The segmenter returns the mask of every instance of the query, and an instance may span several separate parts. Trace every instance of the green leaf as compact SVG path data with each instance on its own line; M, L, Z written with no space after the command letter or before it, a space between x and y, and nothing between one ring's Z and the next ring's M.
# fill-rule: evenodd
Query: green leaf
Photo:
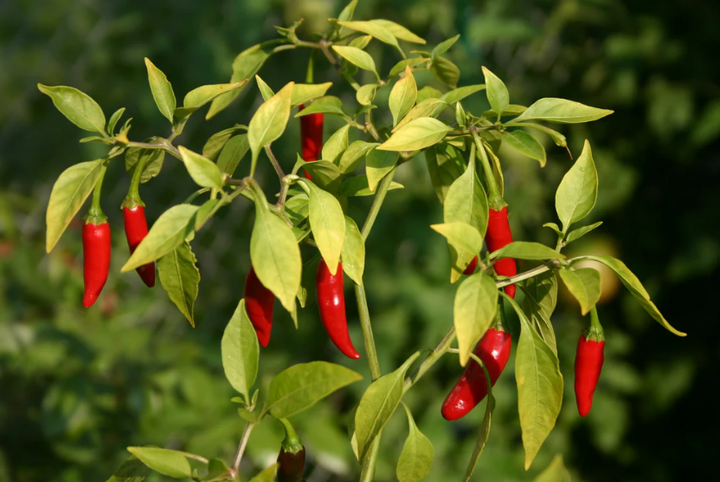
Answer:
M350 177L344 180L340 189L339 195L349 197L360 197L373 195L375 191L370 190L367 176L363 175L356 176ZM390 185L388 190L403 189L403 185L393 181Z
M601 109L592 107L576 102L559 98L542 98L531 105L524 112L514 119L509 122L509 124L521 121L526 121L535 120L568 124L590 122L601 118L613 113L613 110Z
M385 27L379 23L368 21L338 21L338 24L353 30L365 33L383 42L399 49L399 45L395 36Z
M459 286L454 299L453 316L454 325L457 333L460 365L465 366L470 358L470 354L477 343L494 321L497 308L498 290L493 279L482 272L478 272L467 277Z
M448 51L456 42L460 38L460 34L455 36L442 42L435 47L431 53L433 61L440 55L441 55Z
M464 161L461 154L453 146L446 144L442 144L428 148L424 152L429 173L432 184L441 203L444 203L446 193L452 183L465 172L465 168Z
M332 48L342 57L354 65L365 70L367 70L375 74L378 80L381 80L376 70L374 61L370 55L364 51L355 47L339 46L333 46Z
M392 137L376 148L379 150L398 151L410 151L419 150L434 145L444 138L451 128L439 120L429 117L423 117L414 120L403 126L390 136Z
M390 151L381 151L376 148L368 152L366 156L366 172L368 181L368 185L371 191L375 192L377 186L382 179L387 174L394 169L399 159L399 153Z
M286 418L308 409L318 401L343 387L362 379L361 375L343 366L321 361L316 361L302 364L297 364L283 371L274 378L269 386L268 409L275 418Z
M303 184L309 188L309 219L314 239L323 258L332 274L336 274L345 237L345 222L343 212L339 202L333 195L316 187L311 181L302 180Z
M433 61L430 69L437 78L455 90L460 77L460 70L453 62L443 57L436 57Z
M309 216L309 196L304 192L293 196L288 199L285 204L285 212L293 223L296 226Z
M158 262L158 274L160 282L171 300L188 320L193 327L195 326L194 311L194 305L197 298L200 279L200 274L196 264L197 260L188 242L185 242L161 258Z
M351 41L348 45L348 46L358 48L362 50L366 47L373 38L373 37L369 35L364 35L366 36L361 36L357 37Z
M200 206L195 216L194 231L199 231L210 218L214 215L217 210L216 207L219 208L226 204L229 201L218 199L213 199L211 198L201 205Z
M375 97L379 85L375 83L367 84L356 91L356 99L358 103L364 106L371 105Z
M278 298L287 311L293 311L295 296L300 286L302 263L300 252L295 236L289 226L280 218L268 209L266 202L255 199L256 217L251 237L250 246L251 261L259 281Z
M291 103L293 107L309 102L313 99L317 99L324 96L328 89L332 86L332 81L320 84L295 84L292 94Z
M245 403L249 404L251 400L250 391L256 379L259 361L259 348L258 339L251 322L246 312L244 298L239 303L223 334L221 345L222 362L225 375L232 387L244 397Z
M46 234L46 250L48 254L55 246L73 218L93 190L101 175L104 158L93 161L85 162L74 165L64 171L54 184L50 197L46 214L47 229Z
M496 251L490 254L490 260L505 258L524 259L533 260L560 259L565 259L564 255L546 246L539 243L533 242L515 241Z
M517 130L513 131L507 131L502 133L502 138L505 143L521 153L531 158L539 161L541 167L545 166L547 161L545 149L533 136L522 130Z
M150 469L138 459L132 455L123 462L123 463L106 482L142 482L149 473Z
M275 94L271 88L261 79L259 75L255 75L256 82L259 90L265 102L269 100Z
M135 251L121 269L121 272L127 272L165 256L183 243L188 237L194 233L194 218L199 208L189 204L181 204L172 207L162 214L153 225L148 234L138 246Z
M75 88L66 86L48 86L41 84L37 84L38 89L51 98L56 108L69 120L81 129L92 132L105 133L105 116L101 108L96 101L86 94Z
M198 109L216 98L220 96L244 87L244 86L248 79L243 79L243 80L236 82L221 84L204 85L196 88L187 93L183 101L183 107L186 109Z
M176 106L176 98L171 84L164 73L159 69L145 56L145 63L148 74L148 79L152 94L156 104L161 114L165 117L172 123L173 121L173 116Z
M649 295L639 280L627 267L623 262L610 256L587 256L586 258L597 261L604 264L615 272L623 284L640 303L645 310L659 323L670 332L678 336L684 337L687 334L679 331L670 325L650 299Z
M242 52L234 59L232 67L233 71L231 82L237 82L252 78L256 75L270 54L262 50L261 45L255 45ZM206 116L206 120L208 120L223 110L236 98L237 98L247 84L247 82L237 89L222 95L214 99Z
M192 470L189 462L184 452L154 447L129 447L126 449L143 463L151 469L159 473L170 477L179 479L190 478L192 475Z
M520 127L528 127L534 129L539 130L550 136L555 144L560 147L567 147L567 142L566 137L562 134L553 129L547 127L543 125L529 122L520 122L516 123L513 123L513 126ZM514 106L510 105L508 109L506 110L505 115L508 115L508 110Z
M405 375L411 364L419 357L420 353L416 352L405 361L402 366L390 373L382 376L370 384L360 401L355 414L355 431L357 442L358 452L360 460L364 458L372 442L396 409L403 395L403 387Z
M564 466L562 454L557 454L543 472L534 479L534 482L572 482L571 476L568 470Z
M205 144L202 151L202 155L214 161L221 152L224 146L235 133L237 131L243 128L244 126L237 125L223 130L212 135Z
M258 474L252 478L249 482L274 482L277 470L278 470L279 464L275 463Z
M486 92L488 100L493 110L494 110L500 117L509 104L509 93L505 85L499 77L498 77L483 65L482 70L484 75L486 87Z
M525 450L525 470L529 468L540 448L554 426L562 405L563 379L556 354L533 328L524 313L513 299L504 294L505 299L512 305L521 321L521 331L516 354L516 379L518 390L518 405L523 443Z
M515 104L508 104L501 114L501 117L512 116L517 116L523 113L527 108L526 106ZM498 117L498 114L495 110L491 109L484 112L482 116L489 119L489 118ZM513 126L517 126L519 124L513 124ZM524 122L522 125L526 125ZM538 123L534 125L539 125Z
M403 404L407 415L409 428L408 436L405 441L397 464L396 473L399 482L417 482L423 479L430 471L434 454L434 450L431 442L417 427L413 418L412 414L407 406Z
M348 21L352 19L354 14L355 9L357 5L357 0L352 0L342 11L338 18L339 21ZM339 32L342 33L342 27Z
M415 103L417 96L417 86L410 67L406 67L404 76L396 82L391 92L388 100L389 108L393 117L393 126L396 126L401 119L411 110Z
M222 173L217 165L210 160L179 145L179 150L183 161L191 177L199 186L220 189L224 186Z
M345 150L338 163L338 167L341 173L345 174L354 171L357 167L363 156L365 156L370 150L379 145L378 143L371 143L360 140L357 140L350 144L349 147Z
M475 93L484 90L487 86L484 84L477 84L475 85L465 86L454 89L447 93L442 95L441 99L445 101L448 104L452 104L458 102Z
M404 40L412 43L423 44L427 42L403 26L391 21L383 19L374 19L369 22L380 25L390 32L392 35L398 39Z
M585 316L598 301L601 295L601 280L600 273L596 270L592 268L583 268L575 270L563 269L559 270L560 277L572 295L576 298L580 305L582 315Z
M483 240L478 231L471 225L461 222L453 222L449 223L430 225L431 228L442 235L447 238L451 261L452 270L451 275L451 284L459 279L463 271L469 264L474 256L478 254L482 248L482 244Z
M260 152L264 147L280 137L285 130L289 118L291 106L291 97L294 83L290 82L269 100L259 107L249 123L248 132L248 141L253 155L253 167Z
M124 113L126 109L124 107L115 111L112 115L108 121L107 126L107 131L110 136L114 135L115 128L118 122Z
M565 240L566 245L578 239L588 233L592 231L601 225L602 225L602 221L590 225L578 228L570 232L567 236Z
M311 175L314 183L318 186L330 192L335 192L339 187L342 175L338 167L330 161L320 160L322 161L305 162L303 161L302 167ZM301 159L298 155L298 160L302 160Z
M551 317L557 303L558 289L558 282L554 272L548 271L526 281L524 290L526 294L523 307L524 311L543 339L557 356L557 343L553 327L551 321ZM537 263L529 263L531 267L537 266Z
M463 482L468 482L472 476L478 461L488 441L492 420L492 413L495 407L496 402L491 390L489 391L486 402L484 418L479 433L464 477Z
M348 145L348 137L350 125L346 124L337 130L324 144L322 150L322 159L333 162L337 159L339 155L347 149Z
M326 96L317 99L300 111L295 116L296 118L315 113L332 114L339 115L346 118L347 116L343 110L342 106L342 102L339 98L332 96Z
M423 101L430 98L435 98L439 99L444 95L440 91L430 86L426 86L418 90L418 94L417 103L419 104Z
M231 176L233 175L239 163L242 159L249 149L249 144L248 137L245 133L237 136L232 137L224 146L217 161L217 167L223 172Z
M390 71L387 78L391 78L406 70L406 67L414 67L421 64L429 62L429 58L425 57L414 57L412 58L404 59L398 62Z
M436 117L449 106L445 101L435 98L428 98L419 103L408 112L404 117L392 130L393 133L398 130L410 122L418 118L429 117Z
M598 178L589 142L586 140L581 155L563 178L557 190L555 201L557 214L563 225L563 232L567 232L570 225L581 220L591 212L597 200Z
M129 148L125 154L125 166L126 170L131 177L134 175L134 169L142 159L144 166L140 182L145 183L157 176L160 172L164 163L165 153L162 149Z
M345 216L345 240L342 249L342 255L343 271L358 285L362 286L363 282L362 280L365 262L365 245L364 240L355 222L352 218Z

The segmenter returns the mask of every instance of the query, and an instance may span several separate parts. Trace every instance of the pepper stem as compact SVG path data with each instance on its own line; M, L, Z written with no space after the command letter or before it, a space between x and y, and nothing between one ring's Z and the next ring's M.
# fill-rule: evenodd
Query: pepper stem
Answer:
M280 418L279 421L283 426L285 430L286 435L281 444L283 451L294 454L298 452L304 448L302 442L300 438L295 431L293 427L287 418Z
M107 167L108 160L105 160L101 167L101 172L97 182L95 184L91 206L88 212L84 218L85 224L93 224L98 225L106 222L107 218L101 208L101 196L102 186Z
M141 151L138 156L138 162L136 163L128 192L120 208L127 208L131 209L140 206L145 206L140 197L139 192L139 186L141 182L144 169L149 157L150 156L143 156Z
M604 331L600 323L598 315L596 306L593 306L590 313L591 317L591 323L589 328L586 332L586 339L598 342L605 341Z
M507 330L505 324L504 305L504 301L502 297L499 297L495 320L490 328L492 328L498 331L506 332Z
M306 75L306 83L309 84L313 84L314 82L314 60L315 50L311 48L308 63Z
M485 175L488 188L488 198L490 210L500 211L506 204L504 201L494 176L492 168L489 161L488 156L482 141L476 131L472 131L473 140L476 147L480 154L480 158L483 169Z

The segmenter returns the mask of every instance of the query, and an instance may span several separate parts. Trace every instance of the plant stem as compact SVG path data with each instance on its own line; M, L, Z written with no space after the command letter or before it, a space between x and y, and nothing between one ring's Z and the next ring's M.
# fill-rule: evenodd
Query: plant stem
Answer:
M488 195L489 207L495 211L499 211L506 205L500 193L500 190L495 179L494 174L489 162L488 156L482 141L475 130L472 131L473 140L477 148L486 179L486 181L488 188Z
M516 275L496 282L496 287L501 288L534 277L549 270L553 267L548 264L544 264L524 272Z
M391 183L397 169L393 168L382 180L379 185L372 205L361 231L362 236L364 241L366 241L373 226Z
M377 379L381 376L381 372L373 335L366 295L363 286L355 284L355 290L358 306L358 310L366 353L368 358L368 363L373 381Z
M277 174L281 181L286 176L272 150L270 144L264 147L266 154L269 158Z
M246 426L242 436L236 453L232 464L232 468L237 472L239 469L240 464L245 450L252 430L254 428L255 424L248 422Z
M407 392L447 351L456 337L455 328L452 327L433 351L421 364L415 372L411 376L406 378L403 389L403 394Z
M182 160L179 150L169 142L154 143L138 142L129 142L125 145L128 147L142 148L153 149L162 149L168 152L172 155L178 159Z
M101 206L101 196L102 186L106 171L108 161L104 160L101 166L101 171L98 180L95 184L90 208L87 214L84 218L86 224L100 224L106 222L107 218L103 212Z

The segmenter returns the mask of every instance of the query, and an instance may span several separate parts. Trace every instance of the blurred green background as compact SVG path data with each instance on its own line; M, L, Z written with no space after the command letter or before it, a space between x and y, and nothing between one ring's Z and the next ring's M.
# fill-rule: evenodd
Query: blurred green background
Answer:
M193 241L202 276L197 307L197 328L192 329L159 286L148 291L136 274L118 272L128 255L119 207L130 181L119 160L110 165L102 204L112 224L114 245L111 274L99 302L89 310L81 308L82 268L79 222L72 225L51 255L44 252L44 214L53 181L70 165L102 156L106 148L76 142L87 135L65 120L36 88L36 83L72 85L94 97L109 115L123 105L134 119L131 139L169 132L150 95L143 58L147 56L168 75L179 98L195 86L228 81L232 59L239 51L276 35L273 28L306 18L298 33L305 38L339 13L345 0L75 1L8 0L0 6L0 481L103 481L127 455L125 446L151 444L230 459L242 429L220 362L220 336L240 297L249 262L248 247L253 210L242 197L219 213ZM571 254L592 251L617 255L639 276L668 320L689 336L680 340L658 326L610 276L604 275L605 301L599 308L607 336L606 361L591 415L581 420L575 407L572 370L576 340L587 322L566 292L553 316L566 388L563 408L556 426L529 472L524 472L512 357L495 390L497 405L490 440L473 480L528 481L561 452L576 481L673 481L706 478L717 454L717 369L720 351L717 295L720 255L720 64L715 61L720 38L718 1L524 0L361 0L355 19L387 18L404 24L433 45L459 32L462 36L448 56L463 70L460 85L482 83L481 64L506 80L513 102L527 105L539 97L563 97L616 111L614 115L595 123L562 129L576 155L586 137L591 141L600 178L599 202L587 222L604 221L603 227L570 249ZM382 369L389 372L417 348L433 348L451 324L454 289L448 282L448 256L444 239L428 228L443 217L421 158L402 167L395 178L407 188L390 193L369 241L365 280ZM440 417L440 403L461 372L455 357L447 355L406 397L420 428L435 445L435 461L427 481L461 479L484 411L478 408L460 422L448 423ZM503 150L507 198L516 239L555 242L543 222L555 221L553 192L571 162L565 151L550 144L547 168ZM358 470L346 435L346 414L367 385L362 381L293 418L309 452L308 482L356 480ZM327 339L312 303L301 314L298 332L278 303L271 345L261 353L261 385L289 364L328 359L369 375L364 363L346 360ZM194 190L184 167L169 157L160 176L141 188L150 221ZM253 85L229 109L210 121L193 117L178 142L198 152L210 135L236 122L247 123L261 99ZM249 475L274 461L282 434L278 424L269 419L253 432L243 470ZM276 90L290 80L302 81L309 51L297 50L274 55L259 74ZM376 481L391 481L407 428L404 415L396 413L385 431ZM275 150L287 170L299 149L299 127L294 120ZM320 60L315 81L335 81L330 93L355 104L353 92ZM381 56L384 73L397 61L397 54L373 41L370 50ZM351 289L346 296L353 340L362 345ZM354 198L348 212L362 223L370 199ZM482 112L487 103L481 93L463 103L467 111ZM269 166L261 165L267 193L278 189ZM442 87L430 76L418 76L418 84ZM337 121L326 116L326 137Z

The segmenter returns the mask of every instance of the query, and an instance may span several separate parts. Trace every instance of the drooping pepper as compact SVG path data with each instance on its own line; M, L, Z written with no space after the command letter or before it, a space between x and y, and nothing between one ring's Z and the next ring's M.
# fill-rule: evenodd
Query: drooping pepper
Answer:
M485 372L478 363L471 359L458 381L445 399L441 411L443 417L449 421L457 420L465 416L487 396L488 388ZM498 315L494 324L485 334L475 348L474 353L484 364L490 376L491 385L494 386L497 380L507 364L511 349L511 334L505 330L502 321L502 304L498 308Z
M343 288L344 282L342 263L338 263L336 274L332 275L324 260L320 258L316 274L316 284L317 298L322 322L330 338L343 354L353 359L359 359L360 355L355 349L350 338L348 329Z
M82 232L84 285L83 306L87 308L93 305L98 298L108 278L111 252L111 239L109 223L101 208L100 203L102 184L107 164L103 164L100 177L95 186L91 207L84 219Z
M513 242L512 234L508 219L507 206L503 206L501 210L489 209L489 216L488 227L485 240L489 252L494 252ZM517 274L517 265L515 260L510 258L504 258L497 261L494 265L495 270L498 275L511 277ZM516 290L516 285L509 285L504 288L506 292L510 297L514 298Z
M300 117L301 127L301 148L303 161L312 162L318 160L321 156L323 137L323 128L324 116L321 112L317 114L311 114ZM306 170L305 174L308 179L312 178ZM304 109L304 105L300 105L300 110Z
M145 215L145 210L143 205L138 204L133 207L123 206L124 226L126 235L131 255L148 233L148 227ZM155 286L155 262L150 262L136 269L143 282L149 287Z
M583 417L587 416L591 410L594 394L599 378L604 360L604 348L605 342L603 329L599 322L596 308L594 306L591 311L591 325L588 331L582 334L578 342L575 364L575 381L574 386L579 414Z
M271 333L273 317L274 294L259 281L251 265L251 268L247 275L244 289L245 307L251 322L257 334L259 343L263 348L268 345Z
M279 419L286 431L286 435L281 444L281 448L277 460L278 464L277 477L277 482L301 482L305 464L305 450L301 440L287 419Z

